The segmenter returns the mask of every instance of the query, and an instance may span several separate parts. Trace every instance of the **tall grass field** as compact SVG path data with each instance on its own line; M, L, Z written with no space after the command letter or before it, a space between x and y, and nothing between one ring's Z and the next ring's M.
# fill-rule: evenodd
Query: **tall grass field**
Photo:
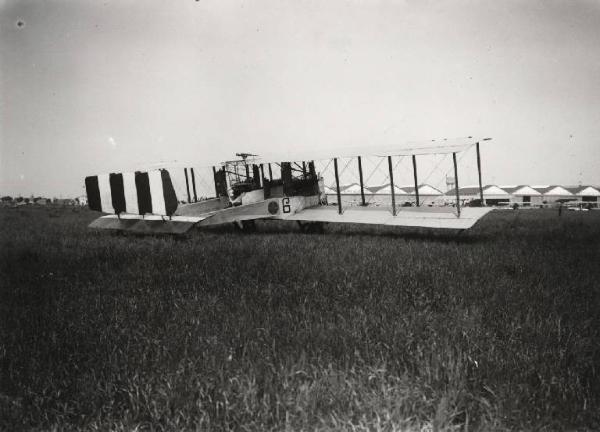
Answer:
M94 231L86 227L98 214L85 210L24 207L0 210L0 430L221 430L248 431L279 430L417 430L421 431L600 430L600 211L564 212L559 216L557 210L493 211L473 229L459 235L427 231L329 225L322 234L303 234L293 224L261 223L255 233L242 233L229 228L192 232L184 238L161 236L143 237Z

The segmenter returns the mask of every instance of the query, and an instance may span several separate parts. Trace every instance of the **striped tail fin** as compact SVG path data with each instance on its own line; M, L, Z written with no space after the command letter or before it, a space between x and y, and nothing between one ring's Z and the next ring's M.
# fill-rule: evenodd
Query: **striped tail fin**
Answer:
M169 172L165 169L142 172L114 173L85 177L85 183L89 209L117 215L122 213L142 215L149 214L164 216L170 216L174 214L178 206L178 201Z

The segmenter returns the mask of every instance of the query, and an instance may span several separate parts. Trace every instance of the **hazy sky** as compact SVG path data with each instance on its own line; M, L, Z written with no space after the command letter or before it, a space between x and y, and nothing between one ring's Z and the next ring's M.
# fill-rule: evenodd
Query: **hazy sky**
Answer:
M0 194L81 195L84 176L165 161L187 161L200 164L231 158L236 151L271 152L277 149L302 149L401 144L407 141L471 135L494 137L482 147L484 183L584 183L600 184L600 1L330 1L191 1L0 1Z

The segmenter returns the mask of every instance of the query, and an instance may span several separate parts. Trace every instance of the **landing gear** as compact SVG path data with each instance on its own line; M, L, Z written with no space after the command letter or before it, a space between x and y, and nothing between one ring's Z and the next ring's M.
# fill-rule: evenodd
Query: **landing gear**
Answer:
M256 224L255 220L243 220L239 221L234 221L234 226L239 230L245 232L255 232L256 230Z
M305 233L322 234L324 233L324 223L320 222L306 222L298 221L299 229L300 227L301 232Z

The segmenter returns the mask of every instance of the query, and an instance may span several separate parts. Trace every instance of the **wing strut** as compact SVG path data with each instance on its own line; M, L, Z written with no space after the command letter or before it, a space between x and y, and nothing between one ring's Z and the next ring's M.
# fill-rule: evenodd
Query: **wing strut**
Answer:
M338 205L338 212L341 216L342 210L341 195L339 183L338 164L337 158L334 158L334 169L335 173L336 189Z
M366 206L364 191L363 173L362 168L362 160L361 156L358 156L358 166L359 172L360 188L361 194L362 206Z
M461 213L460 202L460 198L459 187L458 176L457 165L456 154L454 151L453 156L454 174L455 180L456 202L457 212L459 218Z
M220 196L219 193L219 189L217 185L216 176L217 175L215 166L212 166L213 176L213 178L215 186L215 193L217 198L221 197Z
M388 156L389 175L390 179L391 194L392 200L392 212L393 216L396 216L395 192L395 189L393 175L392 156Z
M419 193L418 186L417 165L416 160L416 155L412 155L413 170L414 180L415 195L416 201L416 206L419 207L420 205Z
M187 168L184 168L185 178L186 184L187 198L187 202L190 203L191 201L190 191L189 186L188 173Z
M196 186L195 177L194 168L190 168L192 182L192 186L194 197L194 202L196 202L198 201L197 197Z
M477 164L478 171L479 189L480 194L481 206L485 205L484 204L484 200L482 182L481 166L480 153L480 145L478 141L476 144Z

